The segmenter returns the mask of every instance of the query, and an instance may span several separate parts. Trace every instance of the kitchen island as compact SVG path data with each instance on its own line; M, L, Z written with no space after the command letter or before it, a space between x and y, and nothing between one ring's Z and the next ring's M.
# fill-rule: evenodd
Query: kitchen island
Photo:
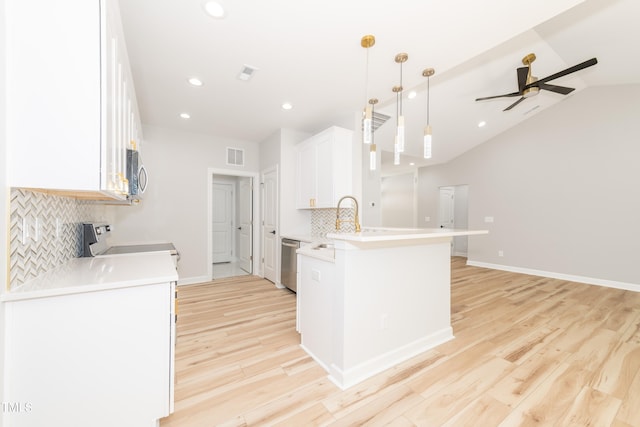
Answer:
M366 228L360 233L335 233L326 235L335 243L321 247L312 245L299 249L298 313L302 347L329 373L329 378L341 388L345 389L397 364L453 338L450 316L450 258L451 238L458 236L486 234L484 230L479 231L440 229L400 229Z

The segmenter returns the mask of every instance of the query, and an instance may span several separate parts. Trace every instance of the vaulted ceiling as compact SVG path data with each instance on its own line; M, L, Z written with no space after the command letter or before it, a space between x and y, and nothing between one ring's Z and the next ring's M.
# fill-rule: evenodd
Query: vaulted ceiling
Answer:
M224 19L214 19L204 13L204 0L126 0L119 3L143 123L241 140L262 141L281 127L314 133L337 122L356 121L368 98L379 98L377 111L392 117L375 132L375 141L383 150L392 151L397 99L391 88L400 82L400 67L394 60L396 53L405 52L409 58L403 66L403 108L407 129L407 152L398 171L412 162L419 166L445 162L589 86L640 83L640 59L636 42L640 37L640 3L636 0L559 0L535 3L522 0L398 0L391 2L375 0L220 0L227 13ZM506 98L477 102L475 98L517 91L516 69L523 66L522 58L531 52L538 56L531 69L539 79L596 56L599 64L549 83L577 88L567 96L544 91L507 112L502 110L518 98ZM437 72L430 79L430 122L433 128L433 159L421 160L422 130L426 122L426 79L421 72L430 66ZM368 33L376 36L376 44L367 50L360 46L361 37ZM245 65L256 69L249 81L236 78ZM196 76L205 83L200 87L192 87L186 79ZM291 111L280 108L285 101L293 104ZM390 170L388 156L383 157L385 170ZM190 113L191 119L179 118L182 112ZM411 91L418 92L415 98L407 99ZM486 121L486 126L478 128L479 121Z

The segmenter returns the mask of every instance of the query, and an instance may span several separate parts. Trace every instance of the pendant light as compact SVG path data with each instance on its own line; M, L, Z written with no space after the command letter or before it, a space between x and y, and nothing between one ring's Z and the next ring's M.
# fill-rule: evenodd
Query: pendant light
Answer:
M423 140L424 144L424 158L429 160L432 156L432 130L430 124L429 118L430 96L430 78L436 71L432 68L428 68L423 71L422 75L427 78L426 103L426 125L424 129L424 136Z
M397 149L399 153L404 152L405 140L405 126L403 113L402 108L402 95L403 89L402 82L403 72L402 74L403 63L408 60L408 53L400 53L395 56L395 62L400 64L400 86L394 86L392 90L396 93L397 115Z
M363 120L363 144L372 144L373 138L373 107L370 102L365 106ZM361 40L361 46L367 50L366 61L365 90L365 99L369 98L368 97L369 63L369 48L375 45L375 37L372 35L364 35Z
M374 134L373 129L371 133L370 150L370 170L374 172L377 168L377 147L374 141ZM370 105L371 115L373 116L375 104L379 103L377 98L373 98L368 101L368 109Z

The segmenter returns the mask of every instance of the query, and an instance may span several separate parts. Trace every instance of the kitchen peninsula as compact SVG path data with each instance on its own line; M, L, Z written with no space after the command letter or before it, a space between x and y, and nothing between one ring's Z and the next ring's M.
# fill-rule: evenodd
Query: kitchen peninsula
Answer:
M397 364L453 338L450 316L450 247L452 238L458 236L488 234L483 230L365 228L360 233L330 233L326 237L333 240L333 247L311 245L298 249L299 267L298 312L302 346L329 374L329 378L341 388L345 389Z

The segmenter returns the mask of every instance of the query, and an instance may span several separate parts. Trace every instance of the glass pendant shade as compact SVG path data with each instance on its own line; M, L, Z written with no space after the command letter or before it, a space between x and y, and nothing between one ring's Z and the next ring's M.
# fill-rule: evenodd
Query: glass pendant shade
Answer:
M394 145L394 165L399 165L400 163L400 152L398 149L398 139L396 134Z
M432 126L428 125L424 128L424 158L429 160L432 156L432 134L431 127Z
M397 133L397 140L398 152L402 153L403 152L405 151L405 135L404 116L399 116L398 118Z
M372 111L372 107L373 106L369 105L365 108L365 112L363 122L363 144L372 144L373 127L373 123L372 118L373 114Z
M371 144L370 149L370 154L369 158L370 162L370 170L374 172L377 168L377 159L376 144Z

